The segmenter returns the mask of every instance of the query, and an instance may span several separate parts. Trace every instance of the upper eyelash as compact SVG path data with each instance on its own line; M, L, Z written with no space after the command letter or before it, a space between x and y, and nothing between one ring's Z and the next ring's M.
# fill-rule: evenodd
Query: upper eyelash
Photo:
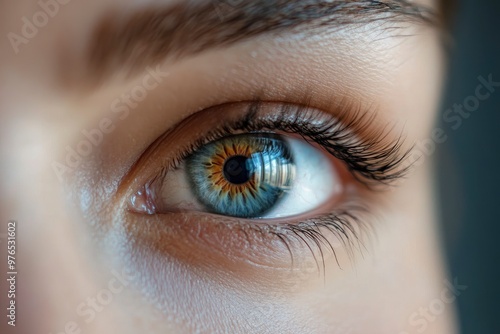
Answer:
M353 105L346 105L337 118L331 117L328 122L314 126L314 116L303 117L313 109L302 107L295 115L295 120L291 122L279 120L274 124L284 131L295 132L323 147L326 151L339 160L344 161L355 176L361 176L358 181L374 181L387 184L404 176L410 166L401 167L412 149L402 152L403 138L401 134L396 140L383 143L389 133L383 130L371 133L369 139L362 139L356 135L354 128L358 131L370 130L374 116L372 116ZM283 120L290 110L294 105L284 105L281 113ZM345 122L341 120L348 113L352 120Z
M389 185L395 180L404 177L411 166L403 166L406 158L410 154L411 150L402 151L403 139L401 135L392 141L386 141L389 132L384 129L370 133L367 139L361 139L354 130L361 131L369 131L374 117L352 104L345 104L336 117L324 117L330 115L304 105L282 103L278 103L277 116L273 119L260 119L256 116L266 102L257 99L249 103L245 116L231 123L225 123L218 129L212 130L204 138L196 140L183 155L174 160L174 167L179 166L185 158L207 143L235 133L237 131L246 131L250 132L278 130L287 133L300 135L306 140L316 143L334 157L344 162L357 180L369 187L379 184ZM321 118L327 122L319 122L319 125L313 125Z

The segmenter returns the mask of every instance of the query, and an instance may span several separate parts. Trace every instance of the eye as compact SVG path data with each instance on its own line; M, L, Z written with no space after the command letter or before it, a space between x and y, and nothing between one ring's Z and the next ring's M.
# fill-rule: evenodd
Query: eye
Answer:
M201 235L200 242L211 236L235 241L248 238L250 242L268 240L265 245L285 243L285 248L275 247L277 253L302 245L311 250L322 245L331 246L329 236L345 245L350 245L349 240L359 240L358 227L364 226L366 211L365 201L377 185L386 185L404 175L406 168L403 164L406 153L401 151L401 141L397 138L391 141L387 132L374 130L373 119L349 104L331 114L308 106L271 102L253 101L220 105L193 114L157 138L143 153L121 184L130 213L150 224L160 223L159 228L173 228L169 233L180 233L190 238Z
M154 185L155 192L160 194L154 204L158 211L193 210L206 211L216 214L242 218L277 218L301 215L317 208L342 191L340 181L331 160L326 154L302 139L271 133L251 133L225 137L204 145L186 158L178 169Z
M337 245L349 256L364 237L363 232L369 230L370 208L367 203L378 185L384 186L404 175L406 168L403 164L405 155L398 137L392 137L382 129L378 131L374 122L354 105L345 105L328 113L309 106L258 101L221 104L198 112L181 121L151 143L132 167L120 185L119 197L125 200L131 219L145 224L130 224L130 232L146 238L170 256L187 256L186 261L191 262L195 253L203 265L210 262L215 265L227 258L256 261L274 266L289 265L296 255L311 254L315 260L330 252L337 258ZM250 253L245 245L252 245Z

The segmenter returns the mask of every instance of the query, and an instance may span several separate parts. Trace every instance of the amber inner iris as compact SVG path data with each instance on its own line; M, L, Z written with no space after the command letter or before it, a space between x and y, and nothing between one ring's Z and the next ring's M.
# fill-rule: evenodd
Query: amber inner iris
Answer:
M212 212L239 217L257 217L272 208L279 200L292 183L295 169L288 144L284 138L275 134L245 134L225 138L215 141L204 146L187 159L187 168L189 180L198 200Z

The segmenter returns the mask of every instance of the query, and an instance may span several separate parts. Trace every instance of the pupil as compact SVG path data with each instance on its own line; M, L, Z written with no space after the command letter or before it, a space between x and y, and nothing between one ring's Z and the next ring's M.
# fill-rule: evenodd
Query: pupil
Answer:
M236 184L243 184L249 181L251 172L247 167L247 162L248 158L244 156L237 155L227 159L224 164L223 171L224 176L229 183Z

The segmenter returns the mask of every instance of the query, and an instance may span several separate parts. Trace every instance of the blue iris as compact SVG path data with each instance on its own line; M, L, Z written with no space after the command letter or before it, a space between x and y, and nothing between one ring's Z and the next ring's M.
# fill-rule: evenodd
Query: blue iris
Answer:
M295 167L288 143L283 137L275 134L245 134L223 138L205 145L186 159L187 175L194 193L198 200L207 210L218 214L243 218L255 218L261 216L273 208L293 184L295 173Z

